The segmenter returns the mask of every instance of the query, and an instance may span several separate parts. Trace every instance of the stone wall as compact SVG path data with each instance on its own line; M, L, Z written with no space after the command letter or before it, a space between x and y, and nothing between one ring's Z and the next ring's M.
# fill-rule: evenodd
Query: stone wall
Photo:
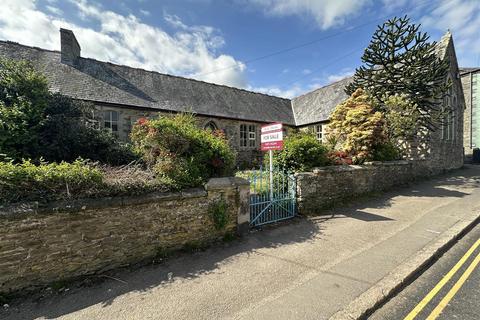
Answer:
M238 178L220 178L210 180L204 189L197 189L176 193L152 194L143 196L81 200L64 203L51 203L45 206L25 205L0 209L0 294L48 284L52 282L103 271L151 259L161 252L208 243L238 229L248 228L249 215L248 211L249 185L245 180ZM226 201L228 208L228 224L224 230L215 230L209 208L222 199Z
M417 160L419 161L396 161L380 163L375 163L368 165L332 166L314 169L313 172L300 173L296 174L297 182L297 202L299 213L306 215L314 215L320 213L322 209L353 199L359 196L371 193L384 191L400 185L406 184L420 178L431 176L439 173L440 171L430 166L428 161Z

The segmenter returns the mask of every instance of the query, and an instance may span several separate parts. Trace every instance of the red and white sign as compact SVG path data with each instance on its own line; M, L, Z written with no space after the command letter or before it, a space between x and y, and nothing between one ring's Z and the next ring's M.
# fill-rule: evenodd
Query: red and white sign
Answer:
M283 147L283 125L280 123L272 123L274 124L265 125L261 127L261 151L276 150L281 150Z

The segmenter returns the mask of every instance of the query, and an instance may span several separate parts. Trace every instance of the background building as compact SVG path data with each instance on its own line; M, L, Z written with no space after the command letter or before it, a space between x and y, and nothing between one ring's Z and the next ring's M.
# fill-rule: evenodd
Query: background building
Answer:
M464 140L465 154L467 158L471 157L474 148L480 148L480 67L475 68L460 68L461 79L465 100L464 123Z

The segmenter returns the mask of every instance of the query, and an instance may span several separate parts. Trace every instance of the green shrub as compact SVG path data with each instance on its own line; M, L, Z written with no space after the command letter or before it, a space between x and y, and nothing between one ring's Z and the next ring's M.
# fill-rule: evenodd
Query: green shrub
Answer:
M6 162L0 162L0 203L37 200L41 199L47 201L52 199L67 198L81 194L95 193L96 190L103 187L103 175L99 170L90 166L83 161L79 160L72 163L60 162L62 163L43 163L36 165L30 161L25 160L20 163Z
M45 111L45 120L39 131L39 141L42 146L41 151L31 157L35 158L42 157L46 160L52 162L69 161L73 161L79 157L112 165L122 165L140 159L133 151L131 147L118 141L111 133L104 130L97 130L86 125L86 123L94 112L94 108L91 104L79 101L75 101L68 97L57 94L53 94L49 99L49 103Z
M372 157L374 161L389 161L396 160L400 159L400 153L399 149L392 143L388 142L387 143L380 145L376 146L376 147L373 151L373 155Z
M48 103L48 97L49 95L47 82L44 76L36 72L30 63L23 61L19 61L0 59L0 153L4 153L14 158L30 157L31 154L37 153L40 147L37 137L41 126L45 119L44 115L44 111Z
M175 189L198 186L210 178L233 174L235 155L223 136L209 130L198 129L193 115L185 114L180 114L172 117L160 117L154 120L140 119L131 132L131 138L136 151L140 154L148 166L152 168L162 182Z
M274 151L273 165L287 171L307 171L313 168L328 165L329 162L327 154L328 150L312 133L302 132L297 133L292 133L287 136L284 141L284 148L279 151ZM268 166L268 154L265 157L265 165Z

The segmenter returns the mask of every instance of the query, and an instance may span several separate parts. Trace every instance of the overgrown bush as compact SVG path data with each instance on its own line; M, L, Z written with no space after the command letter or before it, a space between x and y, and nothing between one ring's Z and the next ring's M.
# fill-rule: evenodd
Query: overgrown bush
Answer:
M98 189L102 188L103 182L103 175L99 170L87 164L83 161L79 160L69 163L64 162L58 163L43 163L36 165L30 161L26 160L19 163L7 162L4 161L0 162L0 203L5 203L43 199L47 200L51 199L68 198L72 195L85 194L85 191L94 192Z
M170 190L167 186L156 180L154 172L145 168L138 164L134 164L114 167L97 163L87 162L79 159L71 163L63 162L59 164L42 162L36 165L30 161L24 161L17 163L10 161L0 161L0 205L19 202L38 201L44 203L56 200L65 200L83 198L95 198L109 196L127 196L143 194L154 192L164 192Z
M136 151L141 154L144 160L154 171L159 180L175 189L198 186L205 182L208 178L229 175L233 173L235 155L225 138L207 130L203 130L197 127L194 116L189 114L181 114L171 117L160 117L154 120L140 119L131 132L131 138Z
M91 128L86 125L86 119L93 114L93 105L81 102L59 94L51 94L48 90L46 78L35 70L28 62L0 59L0 152L19 162L22 158L31 159L37 162L42 158L48 161L72 161L79 157L115 165L128 163L138 158L128 146L117 141L110 133Z
M73 100L67 97L56 94L51 96L48 106L45 111L46 119L39 132L39 140L42 146L41 152L37 156L42 156L45 160L58 162L63 161L73 161L79 157L113 165L123 165L139 159L131 147L126 144L119 142L111 133L104 130L98 130L87 126L87 122L93 113L94 109L93 105Z
M284 148L279 151L274 151L273 165L287 171L307 171L315 167L324 166L329 164L329 160L327 155L328 149L318 140L317 140L314 134L305 132L301 132L297 133L292 133L287 136L284 141ZM268 165L268 155L265 158L265 164Z

